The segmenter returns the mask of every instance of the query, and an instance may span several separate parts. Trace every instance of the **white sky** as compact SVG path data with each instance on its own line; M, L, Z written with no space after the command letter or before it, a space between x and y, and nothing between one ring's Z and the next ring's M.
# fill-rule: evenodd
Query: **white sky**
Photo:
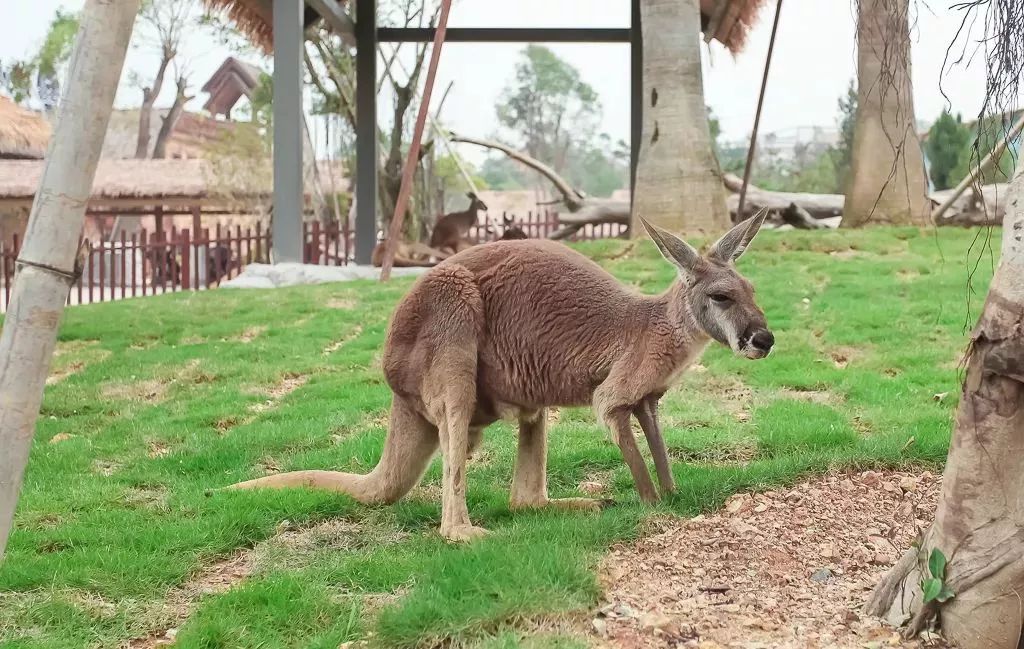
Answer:
M855 72L853 0L788 0L784 3L761 127L763 133L804 126L834 126L837 115L837 101ZM520 45L448 44L442 55L435 102L450 80L456 81L445 106L444 119L452 129L468 134L487 135L495 132L494 103L511 78ZM704 50L706 100L720 120L725 139L747 138L752 124L775 4L769 0L744 51L735 59L716 42ZM518 0L512 3L489 0L459 0L452 10L450 26L531 26L626 27L629 22L629 0ZM916 2L917 21L913 34L913 72L917 118L931 122L947 103L938 89L945 50L960 24L960 16L950 8L953 0L932 0L927 4ZM617 139L629 139L629 54L627 45L551 44L551 48L581 71L582 77L598 91L604 107L603 129ZM0 30L0 60L23 56L40 44L55 8L80 9L84 0L0 0L4 7ZM958 67L945 75L944 88L954 110L973 117L980 106L985 79L980 59L968 68ZM212 39L194 38L188 43L189 65L196 90L229 53ZM153 74L155 53L142 48L130 50L118 106L138 105L141 93L127 83L128 71L135 70L148 79ZM170 104L174 84L167 84L158 106ZM206 98L201 93L190 107L197 110ZM382 98L381 115L387 115L386 99Z

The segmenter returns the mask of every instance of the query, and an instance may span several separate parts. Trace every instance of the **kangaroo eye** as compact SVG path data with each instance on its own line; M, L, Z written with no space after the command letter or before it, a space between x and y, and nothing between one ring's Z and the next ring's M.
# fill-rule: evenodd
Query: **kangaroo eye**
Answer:
M726 295L718 293L710 295L710 299L714 302L720 304L724 304L729 302L732 300Z

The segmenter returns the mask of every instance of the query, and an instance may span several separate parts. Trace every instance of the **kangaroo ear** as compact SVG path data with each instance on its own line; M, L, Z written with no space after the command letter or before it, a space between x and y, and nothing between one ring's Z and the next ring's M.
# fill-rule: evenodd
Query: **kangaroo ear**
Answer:
M708 254L709 258L724 262L735 261L744 253L751 241L760 229L768 213L767 208L763 208L749 219L736 225L718 240L713 246Z
M477 199L477 195L473 192L467 192L467 198L468 196L471 200L475 200Z
M679 269L681 274L687 277L692 277L696 267L701 261L698 251L682 239L671 233L646 221L642 216L639 219L650 236L659 249L662 255Z

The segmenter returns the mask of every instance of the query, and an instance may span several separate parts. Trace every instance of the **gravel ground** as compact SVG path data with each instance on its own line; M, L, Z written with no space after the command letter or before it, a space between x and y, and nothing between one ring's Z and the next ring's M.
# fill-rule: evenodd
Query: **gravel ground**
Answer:
M698 647L702 649L731 648L750 649L912 647L944 647L935 636L904 642L893 629L860 613L873 585L933 520L941 479L932 473L868 472L829 475L785 490L733 495L720 512L687 520L661 520L654 525L654 534L636 542L616 546L600 567L606 603L594 614L591 631L593 643L601 647L647 648Z

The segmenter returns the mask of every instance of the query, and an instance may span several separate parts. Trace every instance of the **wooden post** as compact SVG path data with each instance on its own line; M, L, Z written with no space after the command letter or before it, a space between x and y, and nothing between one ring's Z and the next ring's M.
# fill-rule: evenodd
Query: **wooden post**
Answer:
M181 246L181 286L182 290L187 290L191 288L190 249L192 245L190 238L190 232L187 228L182 230L180 238Z
M389 232L386 240L380 280L385 281L389 280L399 235L412 188L412 184L415 168L418 161L422 138L440 55L445 35L452 0L442 0L438 25L436 29L426 78L413 135L408 152L394 214L390 224Z
M57 330L68 293L79 271L76 256L86 207L140 0L88 0L84 9L69 70L67 87L19 258L13 296L0 338L0 461L0 554L2 558L13 522L13 516L35 430L35 425L56 341Z

